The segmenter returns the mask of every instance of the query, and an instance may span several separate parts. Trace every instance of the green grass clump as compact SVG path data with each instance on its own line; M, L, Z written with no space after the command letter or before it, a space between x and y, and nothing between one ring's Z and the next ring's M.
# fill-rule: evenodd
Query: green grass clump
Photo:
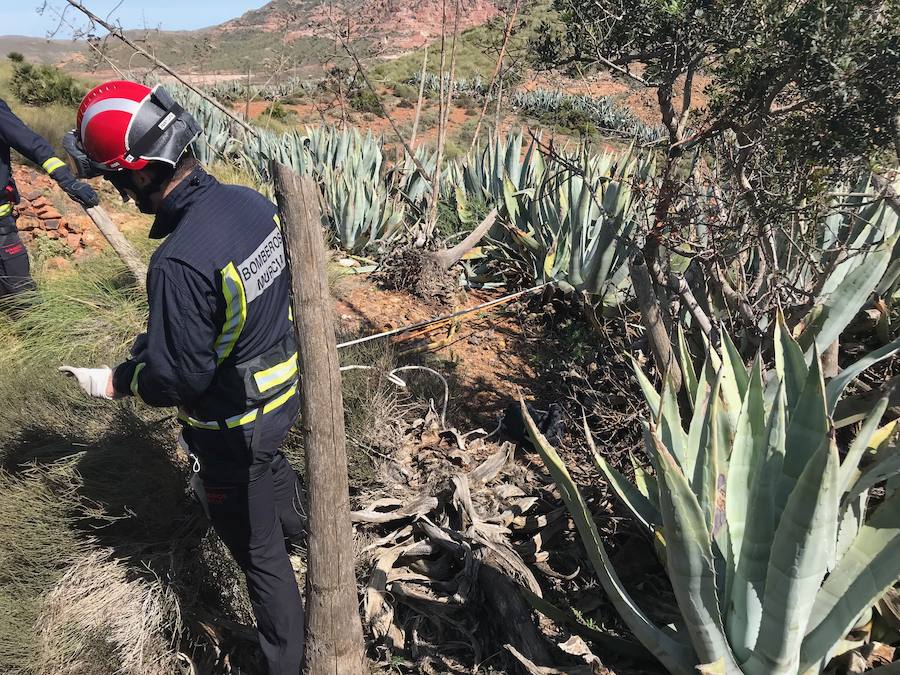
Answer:
M0 304L0 341L5 346L0 352L0 370L5 374L0 380L0 437L7 441L30 426L70 433L72 429L84 429L105 421L101 411L110 404L83 397L74 385L56 371L59 365L113 365L126 354L134 337L142 330L146 315L146 301L143 292L136 288L121 262L110 251L75 266L72 272L49 276L36 269L38 290L18 299L14 306L9 300Z
M64 573L68 563L86 550L87 544L75 534L71 507L78 499L74 462L70 461L25 471L18 476L0 469L0 672L23 675L31 672L37 650L37 636L32 628L40 615L43 594L50 591Z

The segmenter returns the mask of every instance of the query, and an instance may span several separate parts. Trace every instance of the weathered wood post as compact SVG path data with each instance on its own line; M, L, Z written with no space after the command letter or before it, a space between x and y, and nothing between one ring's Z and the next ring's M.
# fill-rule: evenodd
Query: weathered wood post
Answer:
M102 207L97 206L84 209L103 235L114 251L122 260L134 277L138 285L142 288L146 288L147 267L134 247L124 236Z
M304 672L313 675L361 675L366 672L363 639L354 569L354 547L351 521L341 382L325 263L325 255L317 187L311 178L298 176L285 166L273 161L270 165L284 234L285 250L292 276L292 300L294 324L300 356L301 408L309 497L309 528L307 586L307 640Z

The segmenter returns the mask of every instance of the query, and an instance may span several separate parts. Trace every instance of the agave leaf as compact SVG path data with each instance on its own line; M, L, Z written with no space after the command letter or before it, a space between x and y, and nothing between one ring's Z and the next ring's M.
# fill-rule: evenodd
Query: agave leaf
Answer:
M651 533L659 529L662 524L662 518L657 507L634 486L630 481L607 462L593 447L592 454L595 464L603 473L608 483L613 489L619 499L629 510L638 521Z
M721 410L720 396L723 377L721 370L710 392L702 416L698 413L701 409L695 411L685 449L685 459L682 468L686 476L690 476L690 483L704 516L705 524L709 531L713 532L716 506L718 467L718 457L720 446ZM699 426L699 434L694 432ZM699 423L695 424L699 417Z
M686 478L672 455L655 435L660 472L660 498L666 542L667 566L675 595L700 663L712 663L722 661L728 665L735 663L726 637L719 609L709 530L706 525L703 512Z
M744 521L745 530L741 545L740 556L735 556L736 565L731 593L732 600L726 624L730 642L739 661L743 662L749 657L758 637L762 619L762 604L765 591L769 556L780 512L775 511L775 494L785 452L786 422L786 398L785 387L782 381L777 385L775 398L764 434L764 447L751 483L747 512L753 515Z
M726 512L734 559L739 561L750 502L751 487L764 458L765 448L765 426L766 426L761 368L761 359L757 356L750 375L746 393L736 426L734 442L728 467L726 499Z
M806 634L802 646L800 664L802 669L824 666L833 647L854 624L860 613L876 601L900 576L900 493L895 493L884 501L861 528L853 543L817 593L808 621Z
M692 406L697 392L698 380L687 344L683 327L680 322L678 325L678 351L679 361L684 383L687 389L688 397Z
M834 550L839 497L837 482L838 464L837 448L832 438L826 436L808 462L789 497L773 539L767 574L762 621L755 649L743 666L748 675L792 675L798 672L801 644L816 595Z
M640 365L637 361L631 358L631 366L634 370L634 375L637 380L649 408L651 417L655 420L659 415L659 409L660 397L652 383L648 379Z
M900 349L900 337L888 344L868 354L846 368L839 374L829 381L827 388L827 401L829 414L833 412L846 386L862 372L876 363L891 356Z
M890 261L893 248L897 241L896 234L866 254L864 262L850 272L846 277L827 297L821 305L821 310L814 321L806 327L800 339L801 348L811 349L814 343L820 352L826 350L840 335L845 328L861 309L882 278Z
M722 365L720 369L722 376L721 392L725 403L724 409L727 419L729 434L732 434L735 427L747 386L748 375L746 368L740 355L727 333L723 332L722 340L723 346L721 357Z
M637 639L672 673L679 675L693 675L697 657L690 645L680 640L676 636L657 627L635 604L619 578L608 556L586 502L558 454L538 429L524 404L524 400L520 399L522 414L531 439L552 477L575 523L595 571L607 595L626 624Z
M784 381L785 386L787 409L793 410L804 388L808 373L808 368L802 351L800 347L790 334L780 310L777 315L777 326L775 330L775 350L776 372L779 381Z
M642 495L650 501L658 511L658 487L655 475L649 474L634 455L633 453L629 452L629 457L634 471L635 481L635 485Z
M830 571L840 561L854 541L864 521L868 499L868 492L864 491L851 500L844 499L841 506L834 559L829 566Z
M781 505L785 502L794 484L806 467L810 458L819 448L821 441L828 433L830 423L826 412L824 384L819 357L815 355L812 365L808 372L805 385L795 408L790 412L786 438L786 453L783 468ZM788 372L795 365L788 365Z
M846 499L851 500L863 492L888 479L900 473L900 454L896 444L890 444L879 454L874 463L866 468L848 491Z
M680 411L673 389L668 382L665 381L660 399L660 407L656 422L661 440L678 461L680 466L684 466L688 451L686 447L688 439L681 425Z
M859 463L871 440L888 405L888 398L884 397L876 404L852 443L841 465L839 475L839 487L842 493L847 492L850 488L854 478L857 474Z

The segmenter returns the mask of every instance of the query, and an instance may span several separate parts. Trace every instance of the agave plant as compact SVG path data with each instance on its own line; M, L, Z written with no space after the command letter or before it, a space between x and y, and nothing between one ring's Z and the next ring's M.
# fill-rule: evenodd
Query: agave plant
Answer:
M647 180L653 169L652 161L631 151L619 155L609 152L591 156L585 149L570 157L545 156L535 140L523 151L523 136L519 133L495 142L450 173L450 182L458 185L456 203L460 210L468 210L468 199L475 199L497 207L501 216L491 235L495 245L493 255L509 263L526 276L531 283L554 280L599 298L607 305L621 302L627 283L626 251L635 225L636 213L633 207L632 182Z
M629 108L620 104L608 96L593 97L585 95L539 89L529 91L519 90L514 93L511 99L512 106L528 114L540 117L559 113L564 110L577 111L601 130L617 132L636 139L642 143L652 143L666 137L665 127L647 125L635 116Z
M529 430L574 519L603 587L634 634L672 673L747 673L757 675L820 672L844 647L843 639L879 598L900 576L900 490L889 489L880 505L868 505L870 489L900 474L898 442L877 427L888 403L883 400L873 408L841 459L831 416L847 384L864 369L900 350L900 339L874 351L825 384L816 348L806 355L780 320L775 334L775 368L765 372L759 356L748 370L726 334L721 353L709 349L704 366L696 373L686 360L683 364L693 413L684 416L670 387L657 392L638 367L636 372L651 413L643 436L653 475L640 466L634 484L610 466L591 444L596 463L628 511L658 540L683 622L674 627L657 627L629 596L611 564L585 502L557 454L528 419Z

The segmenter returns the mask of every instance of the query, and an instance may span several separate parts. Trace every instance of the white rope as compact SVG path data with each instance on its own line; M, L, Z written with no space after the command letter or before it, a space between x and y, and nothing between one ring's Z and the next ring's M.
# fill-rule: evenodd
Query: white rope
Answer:
M344 342L337 345L338 349L360 344L383 337L387 337L429 326L429 325L481 310L542 289L546 286L555 283L554 279L530 288L500 297L480 304L470 308L460 310L452 313L372 335L367 336Z
M442 382L444 389L444 398L440 417L442 429L446 429L446 416L449 398L449 387L447 382L443 375L437 371L429 367L412 365L398 367L390 371L386 375L387 379L394 384L402 388L407 388L408 386L406 382L395 374L399 372L413 370L420 370L428 372L438 377ZM374 370L375 366L352 364L340 368L341 372L353 370Z

